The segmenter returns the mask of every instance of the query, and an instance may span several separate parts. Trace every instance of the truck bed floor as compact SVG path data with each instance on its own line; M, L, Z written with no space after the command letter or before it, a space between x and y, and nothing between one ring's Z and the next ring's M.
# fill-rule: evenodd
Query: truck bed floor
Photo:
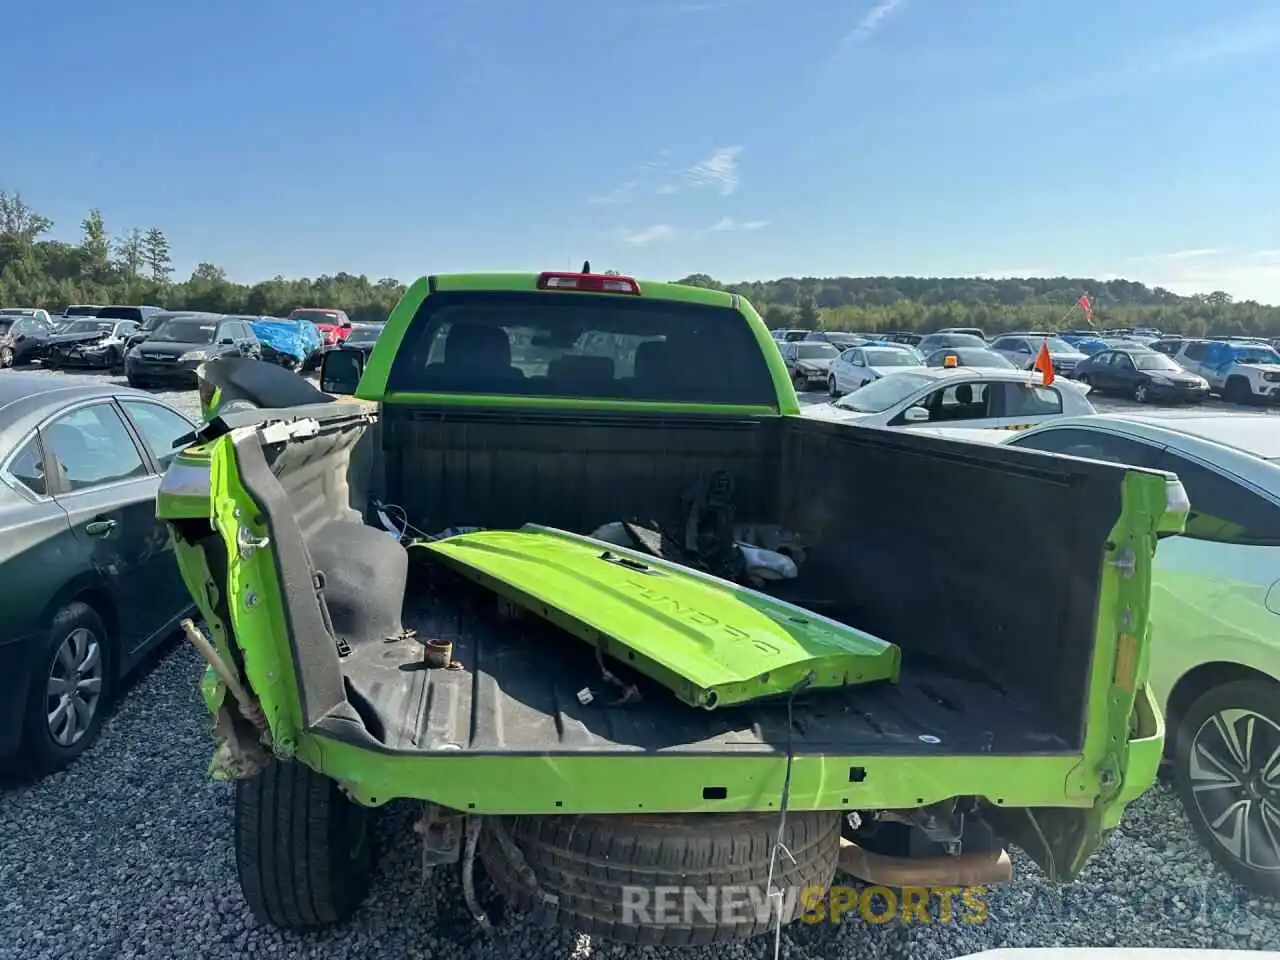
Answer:
M528 614L512 620L499 616L497 597L441 568L411 576L403 613L404 626L417 634L407 639L356 638L342 665L350 700L389 750L411 753L460 751L482 754L610 754L659 751L697 754L770 753L787 749L787 703L783 700L703 711L681 704L668 691L608 659L609 670L640 688L641 700L615 706L623 691L604 680L593 648ZM905 655L900 682L802 694L793 702L791 747L796 755L1055 754L1071 751L1033 706L988 681L944 665L913 664ZM452 640L455 669L425 669L422 643L428 637ZM580 704L578 691L591 689L592 703Z

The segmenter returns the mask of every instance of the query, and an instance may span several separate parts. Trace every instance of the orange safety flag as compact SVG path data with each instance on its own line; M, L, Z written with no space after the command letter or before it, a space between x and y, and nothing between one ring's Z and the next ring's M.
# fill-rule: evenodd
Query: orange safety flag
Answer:
M1087 294L1082 294L1078 299L1077 303L1081 308L1085 319L1090 326L1094 326L1094 320L1092 307Z
M1046 343L1042 342L1042 344L1032 367L1033 370L1042 372L1043 378L1043 382L1045 386L1051 385L1055 378L1051 357Z

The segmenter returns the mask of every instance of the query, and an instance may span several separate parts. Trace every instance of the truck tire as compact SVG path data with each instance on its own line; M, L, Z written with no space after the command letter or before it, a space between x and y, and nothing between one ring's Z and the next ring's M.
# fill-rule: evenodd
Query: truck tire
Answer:
M555 896L554 917L560 927L631 944L678 946L744 940L773 929L778 911L771 913L766 896L770 863L778 831L778 814L729 814L493 817L481 834L480 857L495 888L513 908L523 912L547 911L547 895ZM800 893L808 888L828 889L836 873L841 827L839 812L789 812L781 841L794 859L779 851L775 865L774 886L788 895L781 908L781 923L790 923L805 909ZM675 888L674 898L666 901L671 921L659 923L651 912L647 921L637 899L652 909L656 888ZM732 887L739 907L728 916L723 891ZM511 857L512 847L532 873L536 888ZM686 889L710 906L686 907Z
M368 893L374 866L373 812L348 799L335 782L296 762L275 760L256 776L236 783L235 814L235 854L241 890L254 916L261 922L293 931L315 930L343 921L356 911Z
M1271 898L1280 897L1280 845L1274 824L1280 820L1280 788L1274 781L1274 772L1265 769L1280 744L1280 689L1272 680L1252 679L1228 682L1205 691L1190 705L1174 733L1173 782L1194 830L1213 858L1236 880L1259 895ZM1252 841L1246 846L1239 842L1243 835Z

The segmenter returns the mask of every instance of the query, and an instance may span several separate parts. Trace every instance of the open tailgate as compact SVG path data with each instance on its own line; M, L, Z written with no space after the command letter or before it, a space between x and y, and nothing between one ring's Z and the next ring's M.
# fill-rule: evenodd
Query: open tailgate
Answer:
M591 644L672 690L681 701L708 709L791 693L798 688L830 688L898 679L901 651L891 643L765 594L643 553L557 529L529 524L520 529L472 532L421 544L465 576Z

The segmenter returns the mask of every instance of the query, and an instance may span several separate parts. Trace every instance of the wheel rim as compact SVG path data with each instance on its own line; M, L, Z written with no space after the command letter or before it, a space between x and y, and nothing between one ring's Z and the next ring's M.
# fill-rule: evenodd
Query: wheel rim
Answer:
M54 656L47 680L47 726L54 743L62 747L71 747L85 736L97 715L103 684L103 661L100 641L89 629L81 627L72 631L64 640Z
M14 358L13 352L11 348L5 348L0 351L0 366L7 367L12 366Z
M1197 731L1191 743L1188 777L1198 813L1216 841L1236 859L1254 870L1275 873L1280 871L1280 725L1266 716L1245 709L1228 709L1210 716Z
M1145 402L1147 398L1147 390L1145 385L1139 384L1135 391L1135 399L1139 402Z

